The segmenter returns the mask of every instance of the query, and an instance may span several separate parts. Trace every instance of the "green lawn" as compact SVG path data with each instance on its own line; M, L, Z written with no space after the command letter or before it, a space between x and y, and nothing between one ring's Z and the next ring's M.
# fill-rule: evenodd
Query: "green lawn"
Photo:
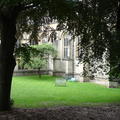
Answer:
M40 78L37 76L26 76L22 77L15 77L13 78L12 91L12 98L13 98L15 102L14 105L17 107L46 107L50 106L67 105L76 105L91 104L96 103L94 104L109 103L120 103L120 88L107 88L103 86L94 84L92 83L87 83L71 82L67 82L67 86L65 87L56 87L55 85L55 81L56 77L47 76L43 76Z

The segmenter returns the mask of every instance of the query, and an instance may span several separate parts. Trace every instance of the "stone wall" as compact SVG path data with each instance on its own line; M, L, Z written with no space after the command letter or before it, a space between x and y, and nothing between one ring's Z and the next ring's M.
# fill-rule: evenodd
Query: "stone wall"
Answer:
M16 76L25 76L34 75L38 75L38 70L15 70L13 75ZM48 74L48 76L51 71L49 70L41 70L41 72L40 73L44 75Z

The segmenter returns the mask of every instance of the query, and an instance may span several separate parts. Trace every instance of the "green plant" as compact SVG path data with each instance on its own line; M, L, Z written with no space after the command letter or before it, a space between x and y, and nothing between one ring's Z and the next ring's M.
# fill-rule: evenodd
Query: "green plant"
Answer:
M19 68L24 69L38 69L38 73L40 76L40 72L41 68L45 67L47 64L49 56L51 56L56 57L57 53L56 49L54 48L52 44L48 44L34 45L29 46L29 45L22 44L22 46L20 46L20 47L16 49L15 54L18 61Z
M111 69L109 73L110 77L110 81L115 81L120 83L120 65L118 65L120 64L116 65L113 67L111 67Z

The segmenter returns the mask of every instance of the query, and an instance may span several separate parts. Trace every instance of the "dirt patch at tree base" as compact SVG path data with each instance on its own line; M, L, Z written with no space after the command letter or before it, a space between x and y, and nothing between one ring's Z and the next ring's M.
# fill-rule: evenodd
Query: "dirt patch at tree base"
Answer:
M108 106L88 106L90 107L82 106L78 106L60 107L42 108L29 108L31 109L23 108L13 108L11 111L7 112L9 111L4 112L0 112L0 120L120 120L120 105L110 105Z

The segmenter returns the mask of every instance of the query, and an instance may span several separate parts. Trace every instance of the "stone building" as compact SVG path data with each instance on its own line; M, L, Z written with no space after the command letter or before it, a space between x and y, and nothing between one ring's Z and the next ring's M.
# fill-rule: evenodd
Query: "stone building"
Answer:
M54 45L58 52L58 54L56 58L54 60L50 55L49 60L46 70L45 68L44 70L48 72L44 72L47 74L59 76L70 77L74 78L79 81L84 82L82 81L86 81L86 78L83 77L83 70L84 64L80 63L79 64L78 53L79 55L77 48L78 50L78 40L81 38L77 37L73 39L68 33L64 33L63 31L56 31L56 39L52 42L51 42L49 37L51 33L51 29L54 30L55 30L57 25L56 23L52 23L52 24L46 26L49 26L50 30L48 28L47 34L43 36L41 32L40 35L41 36L43 37L39 37L40 39L40 40L39 44L46 43L50 42L49 43ZM101 69L97 69L97 72L95 73L94 74L95 77L92 79L89 78L87 81L90 81L95 82L101 84L108 85L108 75L105 74L108 73L104 71L105 67ZM29 35L25 33L24 32L23 38L21 42L23 43L29 40ZM103 62L98 63L94 63L97 65L104 64L102 63L106 64L106 61L103 55ZM19 72L16 66L15 73L13 74L20 74L20 69ZM31 75L31 72L25 71L28 73L22 72L22 74L26 74L26 75L30 73ZM89 64L87 67L88 73L89 71ZM107 68L107 72L109 69L110 68ZM49 42L48 40L49 38Z

